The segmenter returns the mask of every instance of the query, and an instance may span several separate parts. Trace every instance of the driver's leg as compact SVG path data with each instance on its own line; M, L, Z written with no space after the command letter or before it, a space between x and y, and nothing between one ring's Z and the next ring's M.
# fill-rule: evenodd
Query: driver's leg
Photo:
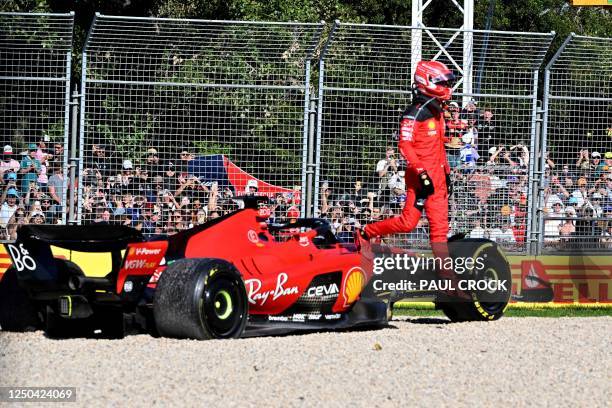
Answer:
M385 220L369 224L365 226L365 231L368 237L374 237L400 233L407 233L413 230L416 226L421 216L421 211L415 207L416 199L416 194L414 188L408 186L408 178L406 181L407 186L406 201L405 205L400 215L395 217L389 218Z
M449 267L449 263L445 261L450 258L448 243L449 220L448 217L448 199L447 188L444 174L442 168L440 171L431 175L434 181L434 194L427 199L425 205L425 210L429 223L430 241L433 255L440 260L433 264L443 266L435 271L438 279L445 280L449 280L455 290L446 291L443 293L456 299L469 299L468 295L459 289L458 278L453 269Z

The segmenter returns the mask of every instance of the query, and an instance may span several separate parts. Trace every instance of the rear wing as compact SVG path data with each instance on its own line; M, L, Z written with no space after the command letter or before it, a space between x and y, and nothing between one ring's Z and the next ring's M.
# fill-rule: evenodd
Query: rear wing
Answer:
M19 228L17 232L17 240L13 243L9 243L5 245L20 280L28 281L47 282L57 281L59 274L52 250L52 246L72 251L100 253L111 253L113 258L113 270L117 269L115 264L121 261L121 251L126 249L129 243L145 241L142 235L138 230L123 226L99 225L94 224L85 226L31 225L26 225Z

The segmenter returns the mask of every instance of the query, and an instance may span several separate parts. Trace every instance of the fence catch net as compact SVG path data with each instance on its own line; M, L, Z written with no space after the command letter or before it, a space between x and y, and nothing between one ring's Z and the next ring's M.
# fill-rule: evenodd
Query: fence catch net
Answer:
M81 222L112 222L135 226L147 233L173 233L221 215L236 208L234 197L255 192L269 196L274 202L273 218L285 218L289 212L301 211L304 184L305 124L309 99L310 59L321 34L321 24L206 21L97 16L86 44L84 62L82 127Z
M336 232L349 241L355 227L400 214L406 203L405 180L405 163L397 149L397 134L400 116L411 102L411 54L420 53L421 59L442 61L459 76L453 99L445 116L447 132L451 142L446 145L455 192L450 201L450 233L468 232L470 236L489 238L501 243L509 251L525 252L530 221L531 190L528 176L533 172L537 86L537 73L554 34L491 32L338 23L321 58L320 94L322 113L318 131L317 210L321 216L330 218ZM416 229L408 235L391 237L387 241L403 247L424 248L429 247L427 218L423 216ZM467 40L473 50L469 67L462 66L464 45ZM466 68L470 72L472 94L461 93ZM422 44L418 49L411 49L413 44Z
M61 223L66 221L67 161L68 120L69 87L74 14L0 13L0 129L2 161L0 167L2 194L2 210L0 214L0 240L15 240L17 227L24 224Z
M546 150L542 163L545 175L542 181L542 243L544 251L609 251L612 247L612 39L579 36L571 34L546 69L545 104L547 118L544 135Z

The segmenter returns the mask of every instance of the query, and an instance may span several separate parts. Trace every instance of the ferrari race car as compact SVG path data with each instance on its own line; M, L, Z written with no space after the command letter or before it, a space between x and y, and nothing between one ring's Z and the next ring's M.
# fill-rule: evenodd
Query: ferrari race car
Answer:
M102 225L72 226L21 226L16 242L5 245L13 263L0 282L0 328L9 331L45 330L49 337L98 336L119 338L131 333L148 333L158 336L199 339L228 338L292 332L302 330L329 330L368 326L386 326L397 293L375 291L371 284L376 274L372 271L373 244L356 238L356 243L341 243L332 232L328 222L321 219L297 218L282 224L266 222L270 211L260 206L261 198L245 199L242 209L171 236L145 239L139 231L124 226ZM494 301L483 298L480 290L472 290L469 301L455 302L441 301L436 303L452 321L495 320L502 316L510 294ZM503 254L492 242L484 240L463 240L467 245L461 246L488 258L487 268L481 272L490 277L510 279L510 270ZM420 296L436 294L426 290L414 294ZM103 272L92 275L91 270L101 268Z

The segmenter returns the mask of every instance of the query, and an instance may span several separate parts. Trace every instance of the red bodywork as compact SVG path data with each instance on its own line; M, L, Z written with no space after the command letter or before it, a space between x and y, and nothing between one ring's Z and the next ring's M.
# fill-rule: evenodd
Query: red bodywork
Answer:
M347 311L359 297L359 293L372 276L372 268L354 245L338 244L324 248L319 248L313 244L314 231L299 232L299 229L292 229L291 237L285 241L278 241L269 233L265 219L258 210L249 208L237 212L222 221L194 234L187 239L184 245L184 258L219 258L233 263L242 275L249 299L249 314L272 315L281 314L296 302L308 287L316 275L334 272L342 272L342 279L338 291L338 296L332 309L333 314ZM130 258L128 254L119 273L119 282L123 282L126 275L133 275L132 271L125 270ZM166 266L160 266L152 276L151 283L155 283ZM154 242L131 244L130 247L147 247ZM351 283L347 288L347 276L352 276ZM177 235L169 240L178 239ZM360 283L358 290L355 283Z

